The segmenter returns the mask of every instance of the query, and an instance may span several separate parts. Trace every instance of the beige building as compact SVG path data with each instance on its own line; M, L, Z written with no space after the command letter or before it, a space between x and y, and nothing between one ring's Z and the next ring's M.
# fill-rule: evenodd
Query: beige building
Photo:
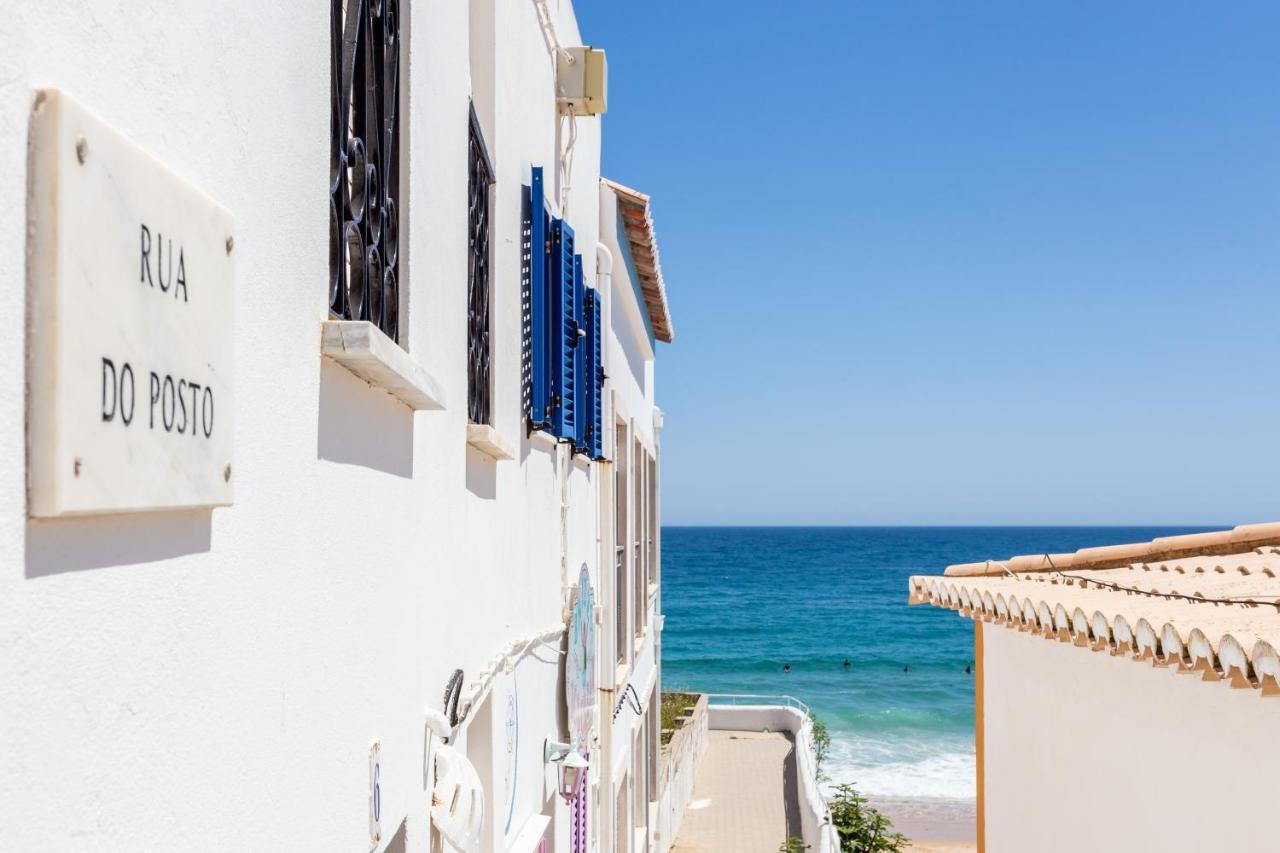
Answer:
M1280 701L1280 578L1280 524L1237 526L1234 530L1165 538L1146 543L1083 549L1073 554L1040 554L947 567L943 576L910 578L910 601L957 609L975 622L975 690L979 851L1275 851L1274 794L1280 775Z

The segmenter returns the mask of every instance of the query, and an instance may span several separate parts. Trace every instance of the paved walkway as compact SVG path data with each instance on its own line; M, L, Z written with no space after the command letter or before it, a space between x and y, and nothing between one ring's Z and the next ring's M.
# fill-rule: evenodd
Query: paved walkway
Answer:
M673 846L673 853L775 853L788 835L800 835L794 744L789 734L711 730L708 734L706 753L698 765L692 797Z

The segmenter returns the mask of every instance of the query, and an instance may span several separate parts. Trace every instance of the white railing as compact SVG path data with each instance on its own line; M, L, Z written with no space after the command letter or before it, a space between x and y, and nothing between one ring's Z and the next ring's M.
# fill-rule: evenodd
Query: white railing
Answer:
M659 772L659 800L655 807L656 812L654 846L655 853L666 853L671 848L692 795L698 764L706 750L708 725L707 699L704 695L699 697L689 718L675 730L668 745L662 749Z
M811 713L807 704L795 697L784 694L735 694L714 693L707 694L710 705L749 706L779 706L793 708L800 711L807 717Z
M721 730L790 732L794 738L797 790L803 841L815 853L838 853L840 846L827 803L820 790L813 750L813 737L810 710L804 702L788 695L724 694L710 694L708 707L709 729Z

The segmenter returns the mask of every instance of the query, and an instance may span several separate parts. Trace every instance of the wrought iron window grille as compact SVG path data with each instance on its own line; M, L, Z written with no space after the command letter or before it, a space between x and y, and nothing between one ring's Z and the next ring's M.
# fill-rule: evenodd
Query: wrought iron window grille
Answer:
M331 138L329 315L340 319L372 321L393 340L399 340L398 237L399 161L398 74L400 63L399 0L331 0Z
M468 419L474 424L490 424L491 415L490 280L490 234L491 228L490 189L495 180L493 167L473 104L470 109L468 153Z

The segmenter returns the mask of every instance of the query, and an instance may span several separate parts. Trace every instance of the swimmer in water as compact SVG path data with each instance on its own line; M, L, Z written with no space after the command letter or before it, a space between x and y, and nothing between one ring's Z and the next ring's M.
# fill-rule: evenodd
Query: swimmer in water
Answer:
M788 673L791 671L791 667L789 663L785 663L783 667L783 671L784 673Z
M848 669L851 667L851 663L849 659L846 658L843 662L843 668Z
M909 664L905 666L903 672L907 673L911 672L911 668Z

